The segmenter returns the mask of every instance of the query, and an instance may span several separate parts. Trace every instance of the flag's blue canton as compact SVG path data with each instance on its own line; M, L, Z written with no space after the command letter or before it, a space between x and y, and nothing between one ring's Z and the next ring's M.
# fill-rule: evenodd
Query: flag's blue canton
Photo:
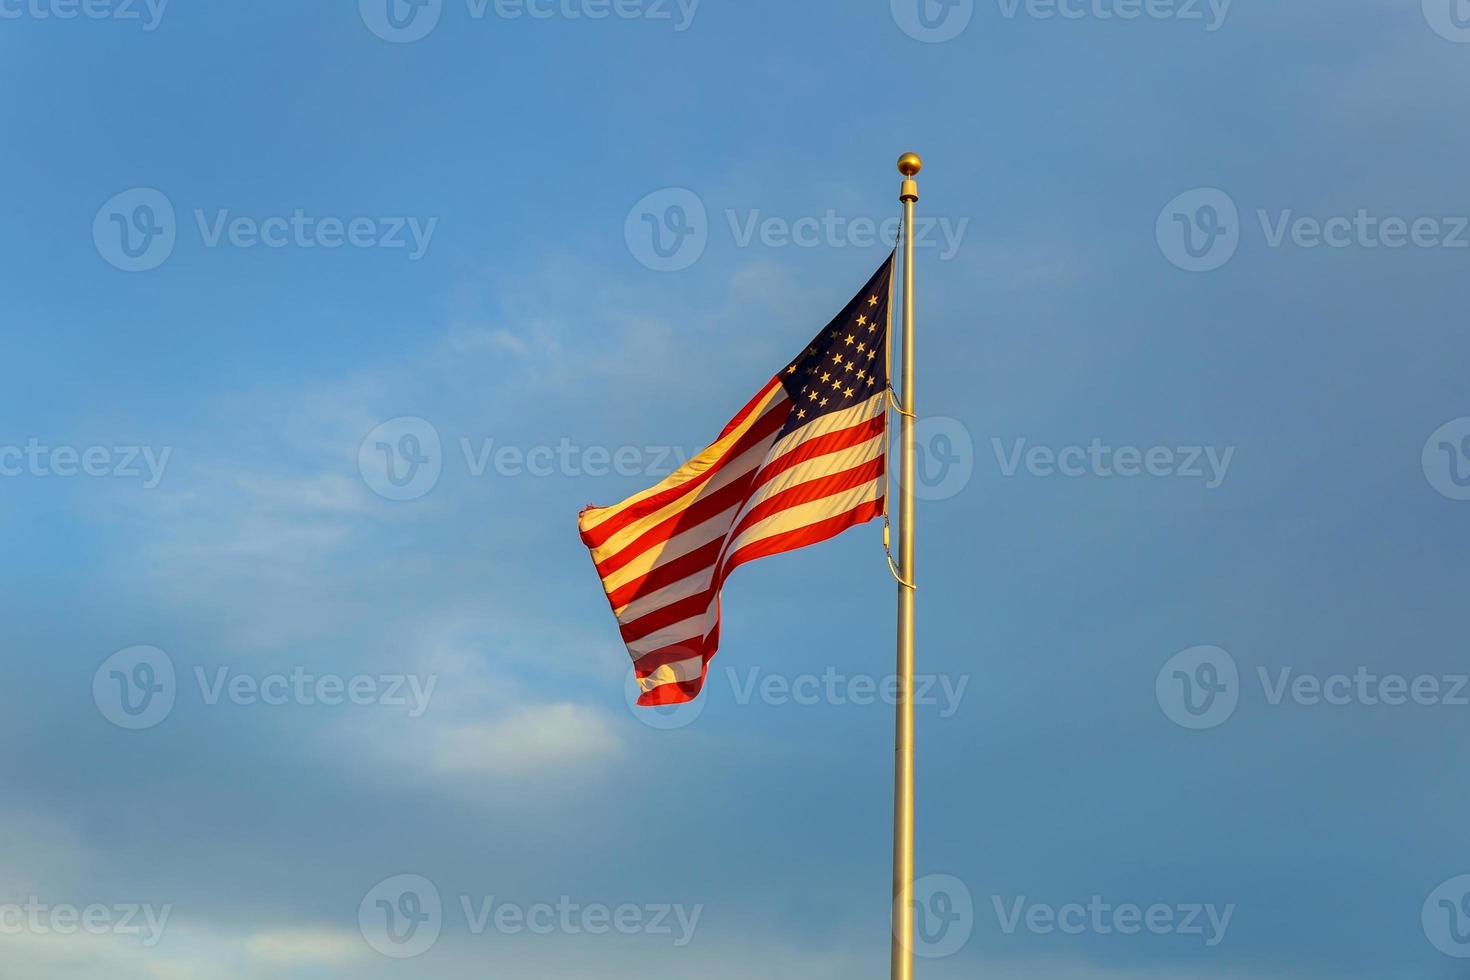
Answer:
M820 417L861 403L884 391L888 384L887 365L887 340L891 276L894 257L890 256L864 288L812 342L802 354L781 371L780 378L793 407L781 431L782 436Z

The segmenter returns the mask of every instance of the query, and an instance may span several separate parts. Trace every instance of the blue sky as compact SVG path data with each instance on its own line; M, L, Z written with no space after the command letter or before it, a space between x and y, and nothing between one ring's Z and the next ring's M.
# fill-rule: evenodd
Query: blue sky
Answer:
M626 656L574 524L581 506L617 502L701 447L884 260L902 150L923 152L920 268L920 671L934 680L919 720L923 976L1093 980L1461 977L1470 944L1460 762L1467 743L1463 558L1470 508L1464 90L1470 75L1470 11L1461 0L1255 3L833 1L403 2L221 5L7 0L0 5L3 351L8 383L0 388L0 602L10 680L0 691L0 977L52 978L707 977L884 977L886 963L892 709L872 694L892 668L893 591L876 526L741 570L725 590L723 645L698 711L641 717L626 706ZM392 923L438 896L414 938ZM67 928L67 912L92 908L95 928Z

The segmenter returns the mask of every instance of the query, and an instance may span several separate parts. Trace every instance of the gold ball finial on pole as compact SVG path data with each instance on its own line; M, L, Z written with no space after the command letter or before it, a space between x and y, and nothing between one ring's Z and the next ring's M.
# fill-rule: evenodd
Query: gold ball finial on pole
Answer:
M904 202L913 202L918 200L918 190L917 183L914 178L922 168L922 160L917 153L909 152L904 154L899 158L897 166L904 178L901 187L900 200Z

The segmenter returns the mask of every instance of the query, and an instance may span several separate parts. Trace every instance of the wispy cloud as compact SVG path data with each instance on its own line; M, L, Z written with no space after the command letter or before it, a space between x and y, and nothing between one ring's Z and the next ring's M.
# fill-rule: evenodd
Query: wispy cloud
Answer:
M522 707L493 722L458 725L443 732L434 764L439 771L456 775L479 774L496 777L564 778L570 773L619 757L623 750L619 738L605 717L590 709L570 703Z
M249 955L254 959L279 966L291 966L315 964L341 964L365 957L367 951L359 934L345 931L298 929L262 931L249 936L245 944Z

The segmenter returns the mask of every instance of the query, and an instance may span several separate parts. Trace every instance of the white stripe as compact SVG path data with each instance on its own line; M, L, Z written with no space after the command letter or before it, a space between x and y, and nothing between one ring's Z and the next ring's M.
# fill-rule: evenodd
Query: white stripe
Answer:
M700 655L690 659L676 662L661 666L644 678L638 678L638 685L646 693L666 684L695 680L703 675L703 660Z
M626 644L630 653L635 659L674 644L682 642L696 643L702 640L706 632L705 615L702 614L660 629L641 638Z
M698 594L709 587L714 567L710 566L697 570L688 576L648 594L635 598L623 606L615 609L614 613L619 623L625 625L676 601Z
M783 386L777 381L741 425L706 448L661 482L614 505L603 508L594 508L583 513L579 519L579 528L584 531L592 530L631 506L669 489L680 486L697 477L718 463L721 457L762 417L779 402L787 402Z
M670 538L661 544L649 549L603 578L604 587L609 593L647 574L658 567L679 558L703 546L722 539L729 533L740 507L738 502L710 519Z
M711 479L712 492L745 475L757 459L775 459L808 441L869 420L881 411L883 393L862 403L824 417L791 433L779 443L772 445L773 435L757 444L729 463L732 476L717 475ZM723 512L693 528L684 530L657 549L652 549L604 579L605 588L610 592L652 569L715 539L715 523L729 512ZM621 530L593 551L594 561L605 561L648 530L687 508L707 494L707 487L698 491ZM737 522L738 516L733 515L724 526L724 533ZM635 574L627 570L635 567L643 569Z
M855 446L807 460L778 474L743 502L649 550L602 580L609 593L658 567L726 535L752 507L792 487L857 467L885 453L887 440L886 431ZM710 484L617 532L593 553L600 560L606 560L655 526L746 475L760 462L774 461L810 441L863 423L883 413L886 391L870 399L802 426L776 443L774 434L722 466L726 471L711 478ZM745 530L722 550L722 557L744 545L844 513L884 493L884 480L877 481L773 514ZM703 614L680 621L626 644L633 659L681 642L702 642L718 620L719 596L715 594ZM713 564L614 610L619 623L626 624L710 588ZM667 684L699 678L704 670L701 656L662 667L654 676L639 682L645 691Z
M761 501L799 484L837 474L859 466L883 455L887 441L887 433L880 433L865 442L806 460L781 472L754 491L743 510L747 511Z
M776 433L772 433L734 459L720 465L719 471L697 490L678 499L646 517L632 523L613 534L602 544L592 550L594 562L600 563L611 557L645 533L661 523L754 471L767 459Z
M730 525L737 528L743 519L761 504L783 492L804 483L822 479L860 466L883 455L887 448L887 436L885 432L861 444L836 452L812 458L785 470L753 492ZM721 559L733 549L733 543L722 549Z
M768 458L774 460L807 440L859 424L881 414L886 392L881 392L868 400L819 418L793 431L772 447ZM793 404L793 413L800 407L802 400L798 398Z
M743 546L774 535L793 530L845 513L869 501L881 499L885 480L881 478L840 493L781 511L751 525L726 546L726 555L732 554Z
M886 491L886 480L880 478L847 491L778 512L746 529L723 549L720 558L721 563L738 548L762 539L845 513L868 501L881 499ZM718 590L711 598L703 616L688 619L676 624L680 632L690 635L694 633L693 624L702 620L703 636L708 636L718 620L720 594ZM697 588L688 594L696 594Z
M853 468L882 455L886 447L886 432L865 442L835 453L813 458L783 472L756 491L726 528L733 528L753 506L770 497L797 484ZM709 587L711 580L710 569L701 569L687 577L647 595L642 596L615 610L615 615L621 624L630 623L673 602L695 595ZM712 596L711 609L716 600Z

